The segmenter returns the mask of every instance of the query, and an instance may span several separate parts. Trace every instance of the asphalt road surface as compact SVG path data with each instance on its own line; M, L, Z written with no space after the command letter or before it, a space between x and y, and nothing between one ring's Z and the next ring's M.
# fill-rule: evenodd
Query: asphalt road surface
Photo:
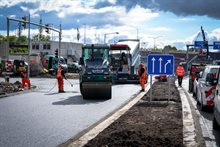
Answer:
M83 100L79 91L79 80L69 80L73 84L73 88L66 80L64 87L66 93L57 93L56 79L31 78L31 83L39 87L36 91L21 94L0 99L0 146L9 147L40 147L52 147L61 144L104 117L119 107L128 100L140 90L140 85L117 85L112 87L112 99L108 100ZM21 79L10 79L11 82L16 81Z
M187 78L183 80L183 87L185 91L185 92L188 96L188 97L191 102L192 106L191 110L192 109L196 110L196 114L199 116L199 121L198 121L200 124L202 132L202 135L205 141L206 146L209 147L219 147L220 145L220 131L217 131L213 130L212 126L213 112L209 110L205 111L200 111L197 104L196 100L191 93L188 92L188 78Z

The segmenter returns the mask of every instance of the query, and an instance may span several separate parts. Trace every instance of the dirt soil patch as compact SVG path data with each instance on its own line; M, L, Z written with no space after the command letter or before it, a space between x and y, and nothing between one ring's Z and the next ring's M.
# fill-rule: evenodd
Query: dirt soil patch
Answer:
M3 95L16 92L21 91L21 82L17 81L15 83L1 82L0 83L0 96Z
M120 146L139 147L141 146L146 147L155 147L176 146L180 147L183 146L183 136L182 129L183 131L182 116L182 107L180 98L178 90L175 86L174 81L172 81L171 86L171 92L170 103L166 102L168 98L168 82L156 82L153 86L153 97L151 102L149 102L149 95L150 91L136 104L117 120L113 123L97 136L93 139L88 142L85 146L90 147L96 146L97 147L122 147Z

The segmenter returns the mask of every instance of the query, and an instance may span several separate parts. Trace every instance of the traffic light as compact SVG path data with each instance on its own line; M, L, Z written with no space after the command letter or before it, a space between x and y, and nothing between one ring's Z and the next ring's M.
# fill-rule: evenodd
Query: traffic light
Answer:
M27 23L25 22L23 22L22 25L25 30L26 28ZM25 16L21 18L23 19L22 20L26 21L27 19L27 17Z
M49 24L44 25L46 26L46 33L50 34L48 33L50 33L48 26L49 28Z
M55 56L58 57L58 49L56 49L55 52Z

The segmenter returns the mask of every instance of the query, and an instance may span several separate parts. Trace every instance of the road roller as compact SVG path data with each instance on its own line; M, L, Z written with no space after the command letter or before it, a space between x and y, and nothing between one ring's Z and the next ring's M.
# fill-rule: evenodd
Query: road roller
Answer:
M111 99L112 93L112 78L111 73L109 67L109 46L105 44L87 44L82 46L82 55L79 62L82 67L82 69L79 74L80 74L79 79L80 87L80 91L84 99Z

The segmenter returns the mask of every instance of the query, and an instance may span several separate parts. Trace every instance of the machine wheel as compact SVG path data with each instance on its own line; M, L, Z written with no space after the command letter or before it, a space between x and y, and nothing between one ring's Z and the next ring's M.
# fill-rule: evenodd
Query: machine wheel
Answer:
M190 79L189 81L189 92L191 92L192 86L191 88L191 83L192 83Z
M205 111L205 106L203 104L202 92L201 94L201 98L200 109L201 111Z
M219 130L219 125L216 120L214 116L213 117L213 129L215 130Z
M83 96L82 89L82 83L80 83L80 92Z
M200 103L198 99L199 98L198 95L198 90L196 88L196 97L197 105L201 104Z

